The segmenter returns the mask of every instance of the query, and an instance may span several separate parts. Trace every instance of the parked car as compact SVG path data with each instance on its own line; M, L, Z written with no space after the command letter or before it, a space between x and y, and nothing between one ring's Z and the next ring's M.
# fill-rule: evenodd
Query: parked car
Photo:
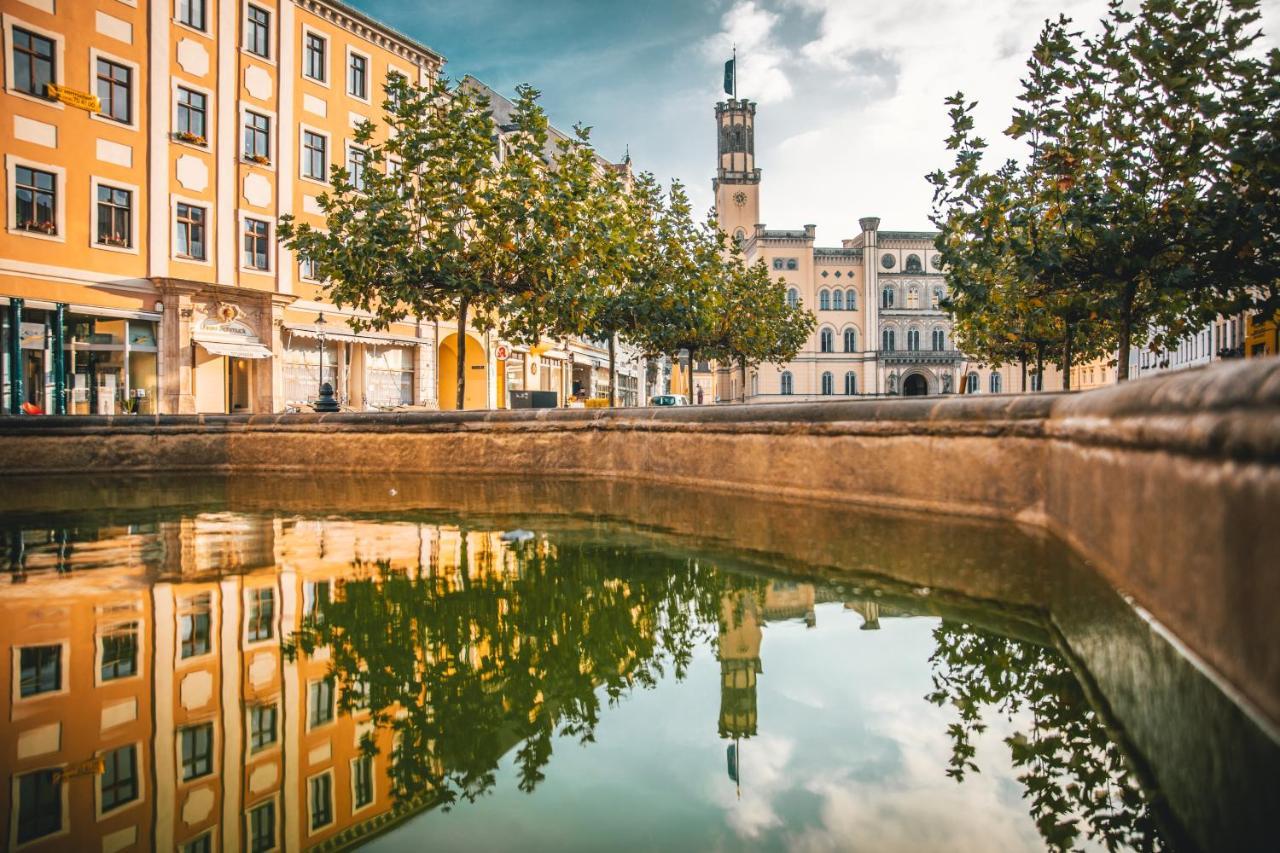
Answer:
M683 395L665 394L663 395L657 395L651 398L650 403L651 406L685 406L689 405L688 399Z

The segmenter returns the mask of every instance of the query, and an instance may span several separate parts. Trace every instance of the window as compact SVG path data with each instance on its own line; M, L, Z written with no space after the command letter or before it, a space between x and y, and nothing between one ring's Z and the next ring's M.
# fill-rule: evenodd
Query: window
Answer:
M907 334L907 347L908 351L919 351L920 347L920 331L917 329L910 329Z
M840 311L844 310L844 296L843 291L839 290L832 291L832 310Z
M268 230L268 222L247 218L244 221L244 266L251 269L262 270L268 270L269 266L267 254ZM266 636L258 639L264 639L271 637L269 624ZM266 590L269 596L272 591Z
M271 639L274 635L274 590L270 588L255 588L250 591L248 622L248 640L251 642ZM265 223L257 223L265 227ZM252 219L247 222L257 222Z
M299 257L299 278L310 281L319 281L318 264L315 259L301 254Z
M245 158L265 163L270 161L270 119L266 116L255 113L247 110L244 117L243 154Z
M819 293L819 306L820 310L831 310L831 303L830 292L823 288Z
M833 376L831 372L827 371L821 375L821 393L824 395L833 395Z
M99 778L101 799L101 811L105 813L125 805L137 799L139 795L136 762L136 749L133 744L106 753L103 757L104 770Z
M97 190L97 234L96 241L98 245L127 248L132 246L131 226L132 222L132 195L131 191L100 184Z
M857 309L857 292L853 289L846 290L846 309L852 311Z
M250 708L251 752L256 752L266 748L277 742L277 707L273 705L258 705Z
M275 828L276 818L274 801L268 801L250 810L249 815L249 832L250 850L254 853L263 853L274 849L276 845L275 836Z
M857 389L856 374L852 371L850 371L845 373L844 382L844 394L850 396L857 395Z
M303 177L321 181L327 181L328 154L327 149L328 139L323 135L309 131L303 131Z
M335 691L333 679L324 679L309 683L308 707L309 711L309 729L331 722L334 718L335 712Z
M966 393L977 393L979 389L979 381L977 373L969 373L966 377Z
M60 690L62 686L62 677L61 659L62 647L58 645L26 647L20 650L20 697L24 698Z
M1002 377L996 373L992 373L989 378L989 389L991 393L1000 393L1002 389ZM1092 369L1091 371L1091 379L1092 377Z
M318 581L304 583L304 619L311 621L314 625L323 621L323 611L330 598L331 585L329 581Z
M922 264L919 255L913 254L909 254L906 260L905 270L909 273L915 272L916 273L922 272Z
M906 308L911 309L918 309L920 306L920 296L919 289L913 286L907 291Z
M183 853L212 853L212 832L210 831L185 844L182 848Z
M13 76L12 85L16 90L42 98L46 97L46 85L56 83L55 44L53 40L15 26L12 30L13 49Z
M855 328L848 328L844 330L843 336L844 352L849 353L857 352L856 332Z
M62 830L62 799L61 784L55 779L56 770L46 769L24 774L18 777L17 793L18 801L16 842L20 844L46 836Z
M177 20L183 24L204 32L206 24L206 0L178 0Z
M138 644L138 623L124 623L113 627L101 637L102 654L100 675L103 682L128 677L137 673Z
M894 290L890 287L885 287L882 291L882 300L881 307L886 309L894 307Z
M945 350L945 331L941 329L935 329L932 333L932 350L939 352Z
M186 141L202 144L206 143L207 95L180 86L177 91L176 133Z
M202 261L206 260L206 212L205 208L178 202L176 209L176 253L179 257ZM206 609L203 615L201 640L192 635L192 643L203 642L203 650L191 654L200 654L208 650L209 617L206 598ZM187 631L196 629L197 621L188 623L187 619L199 619L194 616L184 616L184 648L183 657L191 656L186 653L188 638Z
M261 57L269 58L270 54L269 46L270 16L269 11L253 5L248 5L246 17L246 48L249 52Z
M891 269L895 266L896 260L894 255L890 253L883 253L881 260L882 267L887 270Z
M780 381L781 394L786 395L793 395L793 379L792 374L788 371L784 371L781 375L781 383Z
M798 292L796 288L789 288L787 294L787 302L789 307L794 309L794 308L798 307L799 301L798 296Z
M785 265L784 259L780 258L774 258L772 264L774 270L783 270Z
M941 307L941 303L943 298L943 287L935 287L932 292L931 307L937 309Z
M794 258L788 258L786 261L786 270L798 270L798 260Z
M307 32L304 41L304 70L305 76L322 83L327 81L326 65L327 45L327 40L318 34Z
M895 331L891 329L882 330L882 350L890 352L896 350Z
M97 94L101 104L99 115L128 125L132 121L131 98L131 88L132 76L131 69L121 64L98 57L96 65L96 80Z
M352 96L364 100L368 100L368 58L351 52L348 57L348 93Z
M348 147L347 168L351 185L357 190L365 190L366 153L363 149L353 146Z
M355 759L352 763L353 792L354 808L359 809L372 803L374 798L373 757L365 755Z
M332 792L332 774L326 773L314 777L309 780L309 795L311 819L310 826L313 831L328 825L333 821Z
M186 781L206 776L212 772L213 731L212 722L189 727L181 730L180 736L181 744L182 780Z
M57 233L56 211L57 207L57 180L55 174L19 165L15 167L15 224L18 229L52 235Z
M833 340L833 331L829 328L823 328L820 333L820 352L825 353L830 353L834 351Z

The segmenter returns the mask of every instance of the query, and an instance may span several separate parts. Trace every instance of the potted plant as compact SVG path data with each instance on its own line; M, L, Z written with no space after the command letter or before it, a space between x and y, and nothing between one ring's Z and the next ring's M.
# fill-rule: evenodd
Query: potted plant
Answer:
M191 144L202 146L207 146L207 141L205 137L188 131L182 131L175 134L175 137L179 140Z
M262 165L270 165L270 160L266 155L260 154L249 155L248 159L253 162Z

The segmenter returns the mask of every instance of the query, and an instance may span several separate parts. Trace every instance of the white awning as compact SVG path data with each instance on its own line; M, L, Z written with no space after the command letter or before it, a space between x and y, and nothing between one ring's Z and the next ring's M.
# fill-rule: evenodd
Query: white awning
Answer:
M273 354L270 349L258 342L243 342L217 341L196 338L192 340L212 355L252 359L271 358Z
M357 334L346 328L342 331L325 331L325 340L358 343L373 346L414 346L428 343L430 341L398 336L377 336ZM316 340L319 336L319 331L315 326L289 325L284 326L290 334L302 338Z

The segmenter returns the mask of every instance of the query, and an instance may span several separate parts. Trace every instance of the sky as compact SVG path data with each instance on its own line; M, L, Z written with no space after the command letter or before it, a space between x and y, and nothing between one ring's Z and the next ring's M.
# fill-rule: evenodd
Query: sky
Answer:
M857 233L859 217L880 216L884 230L927 230L932 192L923 175L952 162L943 141L950 129L944 99L959 90L978 102L978 132L993 143L992 157L1015 154L998 136L1009 120L1027 57L1046 18L1062 12L1089 31L1105 11L1106 0L632 0L346 0L445 55L450 78L471 74L505 94L524 81L543 91L543 103L556 126L589 125L598 152L616 162L629 149L636 169L685 183L697 211L711 208L716 142L714 104L722 98L723 63L738 45L740 96L757 102L756 157L762 171L761 218L773 229L818 225L818 245L834 246ZM1280 0L1264 0L1262 27L1268 32L1280 29Z

